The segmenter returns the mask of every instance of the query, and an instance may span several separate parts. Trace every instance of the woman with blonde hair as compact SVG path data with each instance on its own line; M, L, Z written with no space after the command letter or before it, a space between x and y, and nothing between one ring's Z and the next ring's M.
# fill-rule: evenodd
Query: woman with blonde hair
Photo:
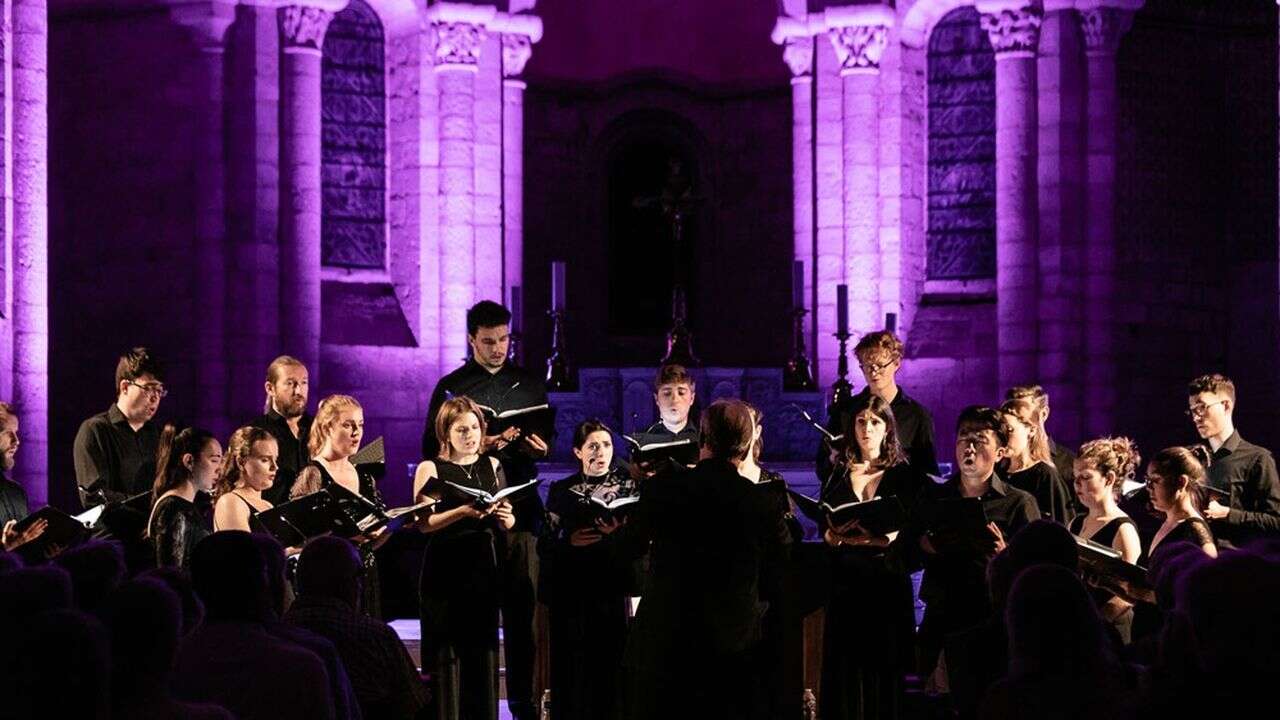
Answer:
M1095 439L1084 444L1073 464L1075 493L1087 511L1076 516L1069 525L1070 531L1077 536L1114 549L1127 563L1135 564L1141 553L1141 543L1135 523L1117 504L1124 482L1133 480L1140 460L1136 443L1125 437ZM1113 626L1125 644L1131 641L1134 610L1132 603L1102 588L1094 588L1092 594L1102 617Z
M999 409L1010 440L1006 448L1008 465L1004 474L1006 482L1033 495L1044 518L1066 525L1072 516L1070 495L1065 482L1052 463L1048 439L1039 406L1032 398L1006 400Z
M435 499L439 503L420 516L419 529L431 535L424 552L420 581L420 610L423 670L436 678L432 717L442 720L497 718L498 709L498 674L497 655L501 576L500 559L505 557L506 535L515 525L515 515L509 500L485 505L465 500L460 492L449 492L446 483L497 493L507 484L498 459L481 452L486 427L482 411L470 398L460 396L444 401L436 416L433 426L440 449L439 456L422 462L415 472L413 491L416 502Z
M364 419L362 405L349 395L331 395L321 400L310 430L308 445L311 460L299 473L291 491L292 499L305 496L335 484L354 494L361 496L382 509L385 505L372 473L353 464L350 459L359 449L363 437ZM351 538L360 550L365 570L361 608L365 614L375 618L381 618L380 587L375 552L391 535L380 529L371 535Z

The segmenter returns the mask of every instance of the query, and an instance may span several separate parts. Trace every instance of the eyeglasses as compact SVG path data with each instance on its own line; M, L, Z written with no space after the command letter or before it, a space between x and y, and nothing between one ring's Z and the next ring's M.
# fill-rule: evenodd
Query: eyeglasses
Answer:
M895 360L888 360L890 361L879 363L860 363L859 366L862 371L866 374L877 374L885 370L894 364Z
M1225 403L1227 400L1221 400L1216 402L1194 406L1183 412L1188 417L1196 418L1205 416L1211 407Z
M145 393L151 396L161 399L167 396L167 390L163 384L141 384L131 380L129 384L137 387Z

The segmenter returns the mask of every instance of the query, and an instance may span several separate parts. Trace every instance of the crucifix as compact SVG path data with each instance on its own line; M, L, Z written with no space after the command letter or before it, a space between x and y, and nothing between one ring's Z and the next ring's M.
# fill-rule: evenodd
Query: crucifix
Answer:
M671 327L667 334L667 355L660 361L663 365L675 363L687 366L695 366L699 363L692 351L691 334L686 324L685 276L686 270L684 261L684 222L705 198L694 195L691 180L684 174L682 161L669 157L667 177L659 195L636 198L632 206L638 209L657 207L670 226L673 240L673 266L672 314Z

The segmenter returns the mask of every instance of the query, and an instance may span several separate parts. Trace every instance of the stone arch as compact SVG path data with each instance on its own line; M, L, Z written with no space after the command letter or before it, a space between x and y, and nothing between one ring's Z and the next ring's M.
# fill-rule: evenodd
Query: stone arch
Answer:
M905 12L900 25L900 36L902 44L919 50L925 47L936 24L955 9L975 5L975 0L918 0Z

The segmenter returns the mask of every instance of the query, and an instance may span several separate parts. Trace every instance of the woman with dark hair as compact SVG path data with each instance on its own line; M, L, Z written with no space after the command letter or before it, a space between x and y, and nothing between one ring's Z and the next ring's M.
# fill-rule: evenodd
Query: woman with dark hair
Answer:
M157 459L157 473L152 492L153 505L147 533L154 546L157 567L187 568L194 545L210 532L206 518L197 505L197 493L211 493L222 459L222 448L217 439L208 431L190 428L177 432L173 425L166 425L161 435Z
M364 418L362 406L355 398L345 395L330 395L320 402L309 432L308 449L311 459L299 472L290 493L291 498L303 497L335 484L385 509L385 505L373 474L366 469L354 465L349 459L359 451L363 434ZM381 529L370 535L351 538L360 550L365 569L361 601L361 611L373 618L381 618L381 585L374 551L390 538L390 534Z
M278 468L278 445L273 435L265 429L248 426L235 430L230 440L214 485L214 531L241 530L252 532L267 532L257 517L258 513L271 509L273 505L262 496L262 491L272 487Z
M873 535L854 522L833 527L823 522L823 539L831 547L832 589L826 613L819 716L832 720L897 717L901 710L903 672L911 665L914 610L910 578L890 556L889 550L899 534ZM908 509L925 479L907 463L897 437L895 418L888 402L872 394L850 412L845 429L846 451L823 495L823 501L832 507L879 498L895 498Z
M1155 553L1157 547L1165 543L1189 542L1199 547L1210 557L1217 557L1217 551L1212 532L1200 511L1203 504L1205 469L1211 461L1208 451L1202 444L1188 447L1172 447L1161 451L1152 458L1147 468L1146 482L1154 509L1166 517L1138 564L1145 565L1145 561Z
M495 493L507 484L498 459L480 452L486 425L480 408L466 396L445 400L434 421L440 456L420 463L415 473L413 490L416 503L429 499L439 501L430 511L420 514L419 529L431 535L425 549L420 579L420 603L423 670L436 678L436 689L431 702L435 720L484 720L498 717L498 672L497 657L501 575L499 559L505 556L505 533L515 526L515 514L508 500L484 506L461 500L456 492L446 492L446 482Z
M613 465L613 435L601 421L592 419L579 424L573 435L573 451L580 463L579 471L550 485L546 503L547 521L539 546L543 597L550 610L551 652L551 700L555 719L609 720L618 716L617 673L624 650L627 615L626 562L619 554L614 533L624 522L618 515L603 509L598 502L636 495L636 484L629 474Z

